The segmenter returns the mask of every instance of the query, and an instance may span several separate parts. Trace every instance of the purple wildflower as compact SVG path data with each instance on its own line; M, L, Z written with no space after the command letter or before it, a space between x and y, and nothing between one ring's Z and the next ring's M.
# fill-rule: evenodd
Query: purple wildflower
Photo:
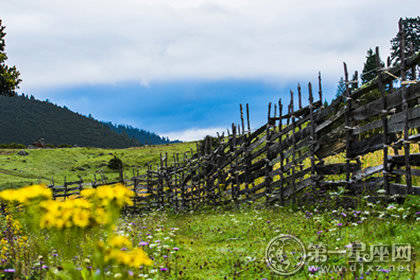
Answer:
M174 247L173 249L174 251L178 251L180 249L178 247Z
M324 232L321 230L317 232L318 235Z
M168 255L163 255L163 259L164 257L165 259L168 258Z
M320 269L314 266L309 266L308 268L308 272L312 274L314 274Z
M13 273L15 272L15 269L13 268L7 268L9 269L4 269L4 272Z
M338 224L336 225L340 227L344 225L342 223L338 223Z
M131 270L128 270L128 274L131 276L135 275L134 274Z
M141 246L146 246L150 243L143 241L142 241L138 244Z
M340 214L345 217L348 216L343 212Z
M165 267L164 268L160 268L160 271L167 271L169 269Z
M417 214L415 215L420 215L420 211L415 213Z

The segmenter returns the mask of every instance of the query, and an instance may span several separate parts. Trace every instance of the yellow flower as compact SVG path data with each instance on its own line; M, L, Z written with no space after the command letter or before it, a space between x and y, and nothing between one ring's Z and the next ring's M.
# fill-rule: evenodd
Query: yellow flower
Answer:
M25 204L33 200L39 199L43 200L48 199L52 199L52 191L45 185L33 185L14 190L5 190L0 192L0 199L6 201L20 203Z
M130 257L129 265L134 268L137 268L142 265L147 265L149 266L153 264L152 260L149 258L143 250L142 248L136 248L129 252L128 253Z
M121 184L117 184L113 186L107 185L101 186L95 189L89 189L82 191L81 196L89 199L90 200L95 201L101 206L106 207L111 203L115 203L118 207L122 207L125 205L133 205L132 198L134 196L134 192L130 190Z
M127 237L121 235L117 235L112 237L109 243L112 248L116 248L120 249L124 247L126 248L130 248L132 247L132 243L131 242Z
M85 189L81 191L81 196L87 198L93 197L96 191L95 189Z
M91 216L91 212L87 210L83 209L84 210L75 210L73 214L73 221L76 226L83 228L89 225L89 221Z
M57 217L51 213L47 213L43 215L40 220L40 227L43 228L48 228L46 229L53 227L55 223L55 218Z
M96 208L94 214L96 215L94 215L96 223L98 223L100 225L104 225L109 223L110 221L109 213L108 215L103 208Z

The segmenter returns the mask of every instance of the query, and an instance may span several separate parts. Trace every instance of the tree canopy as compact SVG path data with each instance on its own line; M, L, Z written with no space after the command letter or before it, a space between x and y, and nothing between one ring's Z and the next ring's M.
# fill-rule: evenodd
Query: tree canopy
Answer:
M364 84L370 81L376 77L378 72L377 69L378 71L376 64L376 55L371 48L367 51L366 61L364 64L363 70L361 76L362 83ZM385 65L381 60L381 67L382 67L386 66Z
M415 53L420 50L420 16L414 18L409 18L401 19L402 24L404 32L404 40L405 38L404 51L406 57L410 56L413 52ZM391 59L395 64L399 62L400 50L400 32L398 32L396 36L391 40Z
M343 77L341 77L338 83L336 93L336 98L337 98L345 93L346 89L346 87Z
M9 66L5 64L8 58L5 49L5 39L6 34L4 30L5 30L5 26L2 25L2 21L0 18L0 95L12 96L16 94L15 91L18 87L18 86L21 81L19 78L20 74L16 67L17 66Z

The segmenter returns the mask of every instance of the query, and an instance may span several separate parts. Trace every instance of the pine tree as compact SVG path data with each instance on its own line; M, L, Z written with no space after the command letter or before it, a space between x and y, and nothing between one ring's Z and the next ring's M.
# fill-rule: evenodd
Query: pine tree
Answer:
M404 31L405 47L404 45L405 56L408 57L414 52L415 53L420 50L420 16L414 18L409 18L401 19ZM400 33L398 32L396 36L391 40L391 59L395 64L399 62L400 50Z
M376 59L376 55L371 48L367 51L366 61L364 65L361 77L362 83L363 84L364 84L374 79L377 75ZM381 67L384 67L385 65L382 61L381 63Z
M17 89L19 84L22 80L18 78L20 74L17 70L15 66L11 67L5 64L6 60L8 59L7 55L5 51L5 40L4 38L6 34L4 31L6 27L2 25L2 21L0 18L0 95L13 96L16 94L15 90Z
M338 83L336 93L336 98L337 98L345 93L346 89L346 87L343 77L341 77Z

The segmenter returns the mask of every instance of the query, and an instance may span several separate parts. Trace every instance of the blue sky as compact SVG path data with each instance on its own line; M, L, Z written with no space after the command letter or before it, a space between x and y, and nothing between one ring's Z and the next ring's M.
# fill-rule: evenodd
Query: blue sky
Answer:
M277 102L278 98L289 101L289 89L296 89L297 82L301 82L307 97L307 81L316 81L318 71L322 71L325 96L328 101L334 96L337 82L342 75L342 62L346 61L351 72L362 69L367 49L379 46L384 57L389 54L390 41L397 32L397 22L400 17L415 17L420 9L419 0L405 0L403 6L392 0L351 1L337 0L312 1L308 0L263 0L259 1L247 0L89 0L56 1L44 0L20 0L2 2L0 16L6 26L6 48L9 64L18 66L23 80L20 91L43 100L47 99L83 114L92 114L96 119L131 125L177 139L186 140L198 139L230 127L232 122L239 122L239 103L249 103L251 107L251 120L253 128L263 123L266 118L268 101Z
M183 132L192 133L199 129L201 134L226 131L225 128L229 128L232 122L240 123L239 103L243 103L245 115L245 104L250 103L251 126L253 130L263 124L267 116L267 106L268 102L278 102L279 97L285 102L289 102L289 89L293 88L296 93L296 85L281 85L260 80L240 80L228 79L207 81L203 80L191 80L161 83L152 83L147 86L132 82L127 82L114 84L88 85L59 88L52 88L42 91L44 96L54 96L51 101L86 115L91 114L98 119L118 123L122 123L154 131L173 138L177 138L177 133ZM306 83L304 87L304 96L308 96ZM306 99L302 102L307 103Z

